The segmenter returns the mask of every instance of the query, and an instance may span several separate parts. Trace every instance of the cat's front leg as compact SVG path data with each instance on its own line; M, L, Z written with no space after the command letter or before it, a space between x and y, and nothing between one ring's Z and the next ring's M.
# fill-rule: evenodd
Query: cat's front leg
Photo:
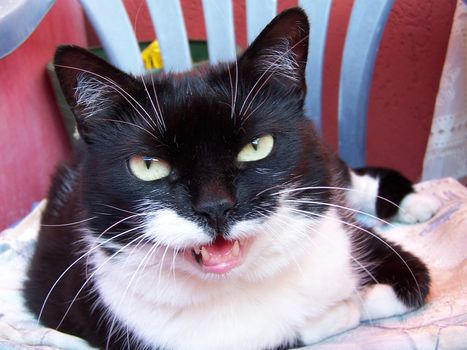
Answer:
M310 345L321 341L332 336L348 331L358 326L363 321L374 321L379 319L401 315L414 309L416 305L403 301L391 284L370 284L360 291L353 297L340 302L332 307L319 317L308 319L300 332L300 343L304 345Z
M310 345L321 341L332 336L348 331L356 327L363 321L373 321L384 318L400 315L410 311L413 307L407 305L399 298L391 285L387 284L374 284L366 287L355 296L351 298L338 303L332 307L319 317L308 320L305 324L300 333L300 340L303 345Z
M300 340L303 345L310 345L321 341L325 339L352 329L356 327L363 321L373 321L379 319L400 315L410 311L414 307L405 304L399 297L391 285L387 284L373 284L366 287L353 297L338 303L332 307L319 317L308 320L300 332Z
M430 277L428 268L419 258L396 244L390 242L371 231L361 229L354 233L355 245L358 249L355 256L366 269L362 272L363 284L365 288L363 292L362 318L368 320L392 316L416 309L424 304L430 288Z
M346 195L348 203L353 209L357 210L356 216L360 223L367 227L374 227L386 221L397 221L402 223L411 224L428 220L438 211L440 204L436 198L425 194L417 193L409 180L397 171L390 169L378 167L367 167L356 169L349 169L350 175L350 188Z
M399 315L411 310L404 303L400 301L390 285L380 284L375 284L365 288L355 296L349 299L340 302L329 309L323 315L307 320L300 332L300 343L304 345L310 345L321 341L325 339L352 329L358 326L361 321L373 321L377 319Z
M358 326L361 318L361 303L357 297L353 297L338 303L327 310L320 316L307 320L300 332L300 336L301 342L305 345L309 345L320 341L329 337L343 332Z

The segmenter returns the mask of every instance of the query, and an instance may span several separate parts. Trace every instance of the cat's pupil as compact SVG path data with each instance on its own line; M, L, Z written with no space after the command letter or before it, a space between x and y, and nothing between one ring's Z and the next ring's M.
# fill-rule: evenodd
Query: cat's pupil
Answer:
M144 157L143 159L147 169L149 169L152 163L153 159L153 158L148 157Z
M260 138L258 138L254 139L252 142L251 140L251 144L255 151L258 149L259 139Z

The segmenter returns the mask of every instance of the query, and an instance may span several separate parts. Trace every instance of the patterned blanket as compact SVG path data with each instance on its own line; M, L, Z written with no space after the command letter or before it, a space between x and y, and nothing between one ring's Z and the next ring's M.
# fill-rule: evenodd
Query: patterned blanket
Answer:
M427 223L412 225L399 225L381 228L379 233L391 240L397 242L423 259L430 267L432 278L432 288L427 305L417 311L398 317L364 323L358 327L327 339L306 349L458 349L467 349L467 189L455 180L449 178L421 183L416 186L418 191L437 197L442 204L441 210ZM17 225L0 233L0 350L52 349L90 350L89 345L81 339L38 325L34 317L25 308L21 293L22 284L29 259L33 251L38 231L41 212L46 204L43 200L34 210Z

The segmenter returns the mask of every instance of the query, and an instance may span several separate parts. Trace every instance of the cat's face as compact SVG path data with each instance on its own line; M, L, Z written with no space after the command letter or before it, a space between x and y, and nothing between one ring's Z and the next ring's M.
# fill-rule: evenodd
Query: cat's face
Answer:
M82 200L89 215L99 217L89 223L96 244L101 243L108 255L126 256L148 254L146 259L155 259L167 269L178 270L205 278L228 276L264 277L289 264L308 244L310 229L319 219L304 212L319 214L325 209L318 203L299 203L304 198L324 202L329 194L324 190L293 190L298 188L328 185L328 170L309 121L303 116L304 70L307 51L308 23L302 14L294 13L274 20L236 63L205 69L183 75L156 74L142 79L128 76L79 48L63 48L56 56L57 72L66 96L73 108L81 135L86 143L86 156L82 170Z

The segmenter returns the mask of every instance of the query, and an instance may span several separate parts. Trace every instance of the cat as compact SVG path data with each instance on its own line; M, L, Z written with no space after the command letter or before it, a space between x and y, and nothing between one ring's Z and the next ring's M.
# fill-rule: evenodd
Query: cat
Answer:
M71 161L59 167L52 182L36 248L24 287L25 303L43 325L84 338L93 346L108 349L280 349L309 344L357 325L360 321L402 314L422 306L429 292L430 273L421 259L382 238L358 222L358 215L379 222L396 219L407 222L428 219L436 209L419 198L409 180L394 170L379 168L350 169L318 138L311 121L304 116L305 76L309 26L305 13L297 8L280 13L234 63L208 66L183 74L158 73L136 78L126 74L85 50L74 46L61 46L53 59L59 82L76 118L80 138Z

